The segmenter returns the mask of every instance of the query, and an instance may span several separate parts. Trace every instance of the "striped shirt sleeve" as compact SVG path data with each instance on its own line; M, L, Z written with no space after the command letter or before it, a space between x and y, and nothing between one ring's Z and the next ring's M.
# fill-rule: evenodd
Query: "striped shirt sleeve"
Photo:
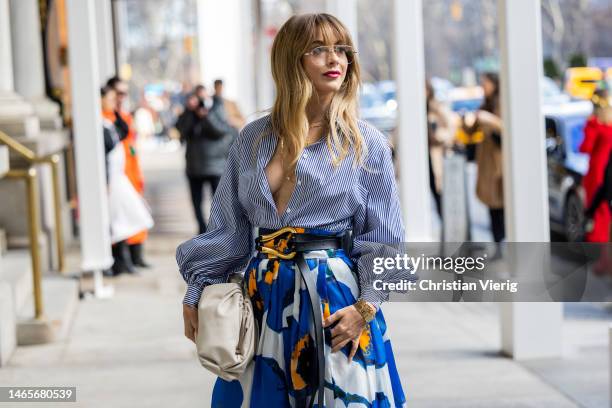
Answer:
M251 225L238 199L238 185L241 137L237 137L230 149L225 170L212 200L210 218L207 231L179 245L176 251L176 259L181 274L187 284L187 291L182 303L192 306L197 306L204 287L210 284L225 282L228 276L235 272L242 272L249 260L251 253Z
M398 282L404 279L411 279L412 264L408 265L408 269L398 270L386 270L380 274L376 274L373 269L374 257L393 257L402 252L404 237L404 229L398 192L395 177L390 147L384 135L378 135L368 147L369 151L366 163L366 168L362 169L361 184L367 192L366 216L363 225L356 226L352 256L357 259L360 293L360 298L373 304L378 309L381 303L388 300L390 292L375 289L373 281L378 280L384 282Z

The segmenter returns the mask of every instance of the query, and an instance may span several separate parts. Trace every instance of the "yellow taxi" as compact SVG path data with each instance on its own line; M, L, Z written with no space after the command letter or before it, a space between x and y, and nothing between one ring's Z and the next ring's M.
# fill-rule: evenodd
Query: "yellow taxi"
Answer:
M594 67L575 67L566 69L565 82L565 89L568 94L576 98L589 100L597 88L598 82L602 80L604 75L601 69Z

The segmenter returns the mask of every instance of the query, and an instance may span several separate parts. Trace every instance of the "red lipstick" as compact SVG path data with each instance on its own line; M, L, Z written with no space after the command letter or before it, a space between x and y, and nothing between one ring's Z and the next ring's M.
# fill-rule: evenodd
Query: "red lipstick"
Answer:
M331 70L326 72L322 75L329 77L330 78L336 78L341 76L341 72L336 70Z

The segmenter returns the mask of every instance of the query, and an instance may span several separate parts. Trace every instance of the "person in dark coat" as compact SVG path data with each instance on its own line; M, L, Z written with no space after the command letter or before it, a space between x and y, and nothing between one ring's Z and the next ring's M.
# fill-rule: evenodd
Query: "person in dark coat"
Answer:
M215 96L210 109L206 109L203 100L199 99L197 108L191 109L192 99L179 119L176 126L181 134L181 139L186 145L186 174L188 179L194 212L197 221L200 234L206 231L206 224L202 210L203 186L209 184L214 195L224 170L230 146L238 135L238 131L229 124L222 99Z
M175 127L179 133L180 139L181 144L184 144L189 137L195 125L198 121L199 117L196 112L199 106L199 99L194 92L186 97L185 104L183 112L179 116L176 122Z

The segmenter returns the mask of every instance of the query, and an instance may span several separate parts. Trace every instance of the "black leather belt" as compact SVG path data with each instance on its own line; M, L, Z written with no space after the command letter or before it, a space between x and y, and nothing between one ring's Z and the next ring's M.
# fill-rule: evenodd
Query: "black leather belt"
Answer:
M352 249L352 230L347 230L336 236L327 236L296 232L290 226L279 230L259 228L260 235L256 238L256 249L262 253L283 259L293 259L296 263L297 268L306 287L311 304L311 309L314 325L316 351L317 357L316 361L317 369L317 400L319 408L324 406L325 373L324 336L320 303L317 295L316 282L307 278L306 274L310 269L307 264L303 252L306 251L332 249L343 249L349 257ZM275 249L266 247L261 244L283 236L284 234L288 234L286 249L282 252ZM313 407L315 398L314 394L310 401L310 406Z

